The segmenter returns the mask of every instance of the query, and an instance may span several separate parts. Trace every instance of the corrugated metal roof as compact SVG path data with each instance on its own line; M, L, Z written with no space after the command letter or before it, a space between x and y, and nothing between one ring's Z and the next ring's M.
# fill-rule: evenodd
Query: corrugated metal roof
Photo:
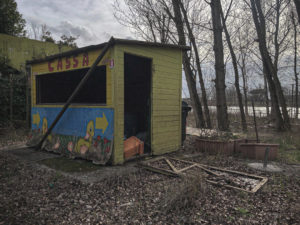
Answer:
M57 54L45 57L45 58L38 59L27 61L27 64L33 64L48 61L57 58L64 57L92 50L102 48L107 44L107 42L96 45L92 45L80 48ZM190 50L190 47L188 46L177 45L171 44L166 44L151 42L141 41L135 40L119 39L115 39L114 37L114 44L134 45L139 45L153 47L172 48L182 49L180 50L186 51Z

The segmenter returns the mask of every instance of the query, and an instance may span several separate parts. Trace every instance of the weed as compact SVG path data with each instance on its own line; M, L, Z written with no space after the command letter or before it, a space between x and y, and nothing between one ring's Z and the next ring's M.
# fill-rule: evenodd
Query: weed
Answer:
M239 207L236 208L237 212L238 212L242 215L245 216L243 215L248 215L249 213L249 211L247 209Z
M229 222L231 222L235 221L235 217L229 215L228 220L229 218Z
M195 176L187 176L183 178L182 182L178 183L177 185L173 185L168 188L166 193L160 204L160 210L166 213L167 213L175 209L179 210L194 206L198 197L204 194L206 190L206 187L204 179L204 175L199 175Z
M54 182L55 182L61 178L62 176L62 174L61 173L57 171L55 174L54 178Z

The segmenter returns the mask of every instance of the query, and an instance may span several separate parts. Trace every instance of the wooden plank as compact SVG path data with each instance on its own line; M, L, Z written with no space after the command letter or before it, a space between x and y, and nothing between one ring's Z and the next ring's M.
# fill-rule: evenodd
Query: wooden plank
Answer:
M176 126L162 127L153 127L153 131L157 134L153 134L156 136L160 136L161 134L168 133L168 137L170 135L179 135L179 133L178 129L179 125L174 125Z
M177 87L177 89L180 82L180 80L175 78L167 78L160 76L159 75L159 79L153 79L153 81L152 86L154 87L163 88L167 86L165 85L172 86Z
M157 122L169 122L178 121L178 116L162 116L156 115L155 117L154 115L154 120Z
M152 100L153 104L157 103L158 102L162 102L160 101L167 103L165 104L171 105L175 103L176 102L178 102L178 95L170 94L166 94L166 93L162 95L158 93L154 92L156 93L153 93Z
M202 166L198 164L195 164L195 165L208 173L213 175L216 176L221 176L219 174L212 172L214 171L209 170Z
M171 152L178 150L181 147L179 146L171 146L163 147L163 148L159 146L161 145L155 146L157 145L153 145L152 150L153 150L153 154L156 155L160 155Z
M155 76L154 74L152 81L153 79L153 83L160 82L180 82L181 80L179 76L175 76L174 73L162 72L158 74L160 75L159 76Z
M165 160L172 169L174 172L178 173L177 169L176 169L172 163L166 158L165 159Z
M171 99L171 97L169 100L168 96L164 95L167 97L164 99L157 99L159 98L153 99L153 107L156 107L163 104L163 105L168 106L172 106L170 107L174 106L178 107L180 110L180 103L179 103L177 98L175 99L176 98Z
M153 135L153 144L158 145L160 145L160 147L163 147L166 142L171 142L171 144L174 144L174 140L175 141L180 137L180 133L177 130L165 132L159 132L160 130L158 129L153 130L156 131L157 131L156 134ZM168 145L170 145L169 143Z
M153 116L160 116L158 115L165 116L180 116L181 114L182 113L178 110L176 111L160 110L157 110L153 111Z
M220 175L213 172L214 171L209 170L202 166L197 163L193 162L190 162L174 158L169 157L170 159L181 162L188 163L193 163L194 165L195 166L202 169L203 170L210 174L217 176L218 176Z
M255 193L268 181L268 178L263 178L263 180L255 187L251 190L254 194Z
M199 164L194 162L188 161L170 157L162 157L151 161L151 162L159 160L165 160L170 167L174 171L153 167L148 165L144 166L143 167L152 171L168 175L177 176L182 177L184 174L182 172L192 168L197 167L215 176L222 176L218 174L217 174L210 170L204 167L208 167L209 166ZM207 182L212 184L234 189L250 193L256 193L268 180L268 178L244 173L242 172L235 171L223 169L215 167L214 168L215 170L222 171L230 173L238 174L243 176L245 174L249 177L249 175L252 177L258 177L263 179L251 190L249 190L234 186L220 183L206 179ZM182 162L193 164L187 167L177 170L174 166L170 161L169 159L170 159L181 162Z
M229 188L230 188L246 192L250 193L254 193L253 192L248 190L237 187L234 186L221 184L217 182L206 179L206 181L215 185L222 186Z
M168 121L154 121L153 124L153 128L157 128L158 130L162 127L176 126L176 128L179 124L180 122L179 118L178 120Z
M221 175L217 174L210 170L209 170L205 168L210 168L215 170L218 171L226 172L228 173L235 174L248 177L251 178L253 178L257 180L262 180L250 191L240 188L229 185L222 185L224 186L236 189L241 190L248 192L253 193L257 192L268 180L268 178L255 175L242 172L225 169L220 168L216 167L209 166L197 163L194 164L207 172L212 174L216 176L220 176ZM168 157L174 160L176 160L188 163L189 161L174 158ZM215 181L211 181L212 184ZM217 183L216 181L215 183Z
M165 169L159 168L149 165L147 164L149 163L161 160L165 160L165 158L163 157L160 158L151 160L152 161L145 161L148 163L142 162L138 164L138 165L146 169L156 172L161 173L167 175L175 176L179 176L179 174L173 171Z
M153 105L153 110L162 111L179 111L180 113L181 109L179 104L175 105L171 106L173 105L154 104L156 105Z
M119 48L124 52L122 53L136 54L137 56L152 57L154 56L162 58L167 58L170 60L179 60L181 61L180 55L181 51L180 49L175 49L156 47L148 47L137 45L131 45L133 46L125 45L119 45Z
M196 166L197 165L193 164L189 166L181 169L177 171L180 173L184 172L184 171L192 168Z
M265 177L260 176L246 173L242 172L236 171L225 169L220 168L211 166L203 165L204 164L199 164L199 165L209 168L219 171L221 171L234 174L246 176L250 178L259 179L265 179Z
M237 171L230 170L216 167L206 165L198 163L197 164L203 167L210 168L218 171L222 171L235 174L239 175L243 175L251 178L259 179L263 179L266 177L263 177L256 175L246 173ZM180 159L169 157L169 158L178 160L184 162L190 162L192 161L188 161Z

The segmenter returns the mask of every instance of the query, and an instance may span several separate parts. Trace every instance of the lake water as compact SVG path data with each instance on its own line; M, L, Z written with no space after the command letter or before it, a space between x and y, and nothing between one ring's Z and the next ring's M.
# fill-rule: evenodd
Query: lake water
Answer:
M256 116L260 117L264 117L268 114L267 113L266 107L255 107L255 112ZM240 112L239 107L237 106L228 106L228 113L233 114L239 114ZM294 117L296 110L296 108L294 107L288 107L289 116ZM252 106L248 107L248 113L251 117L253 114ZM209 110L212 112L216 112L216 106L209 106ZM269 106L269 110L271 111L271 109ZM300 109L299 107L299 111L300 113Z

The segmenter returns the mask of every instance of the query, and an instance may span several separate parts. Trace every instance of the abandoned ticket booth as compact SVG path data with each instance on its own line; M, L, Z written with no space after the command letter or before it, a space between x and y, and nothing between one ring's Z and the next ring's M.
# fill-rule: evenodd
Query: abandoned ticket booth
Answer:
M181 147L181 100L182 78L182 51L187 51L190 47L130 40L114 39L114 44L108 50L91 76L79 92L45 141L43 147L48 150L74 157L89 159L96 163L104 164L108 162L115 164L120 164L124 162L124 140L132 136L138 137L144 144L144 154L158 155L177 150ZM31 142L38 140L47 130L81 80L103 49L106 43L80 48L67 52L28 62L31 67L32 128Z

